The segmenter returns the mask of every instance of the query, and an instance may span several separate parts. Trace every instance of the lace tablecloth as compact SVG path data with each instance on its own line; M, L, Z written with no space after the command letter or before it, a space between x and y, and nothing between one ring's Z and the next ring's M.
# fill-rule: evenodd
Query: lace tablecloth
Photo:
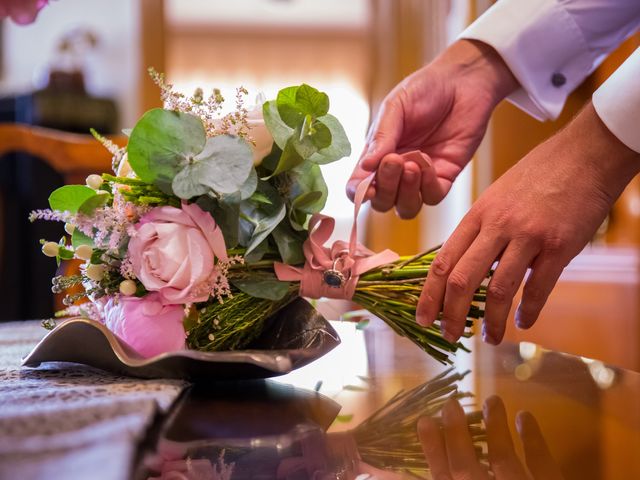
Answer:
M129 477L139 441L143 438L157 413L165 413L187 384L177 380L143 380L113 375L82 365L48 363L36 369L20 368L21 360L47 332L36 321L0 323L0 479L125 479Z

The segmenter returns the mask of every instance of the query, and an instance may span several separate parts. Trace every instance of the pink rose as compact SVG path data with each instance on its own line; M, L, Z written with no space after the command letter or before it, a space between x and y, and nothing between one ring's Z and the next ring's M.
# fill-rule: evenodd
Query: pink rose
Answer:
M217 272L215 265L216 257L224 261L228 259L223 235L211 216L196 205L183 203L181 209L168 206L158 207L143 216L136 226L136 232L129 241L128 251L134 273L148 291L158 292L162 299L163 304L181 304L199 302L208 300Z
M48 4L48 0L0 0L0 19L10 17L16 24L24 25L32 23L36 18L41 9Z
M152 293L140 298L136 297L119 296L118 300L110 298L102 308L105 326L142 356L148 358L168 352L178 351L184 349L186 336L183 325L184 313L184 307L180 305L163 305L158 293Z

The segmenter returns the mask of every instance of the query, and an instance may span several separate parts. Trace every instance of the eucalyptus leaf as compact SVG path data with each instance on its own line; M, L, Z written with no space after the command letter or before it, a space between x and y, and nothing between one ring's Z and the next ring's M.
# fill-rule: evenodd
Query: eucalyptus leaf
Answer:
M265 124L274 139L274 143L282 150L284 149L287 142L294 132L294 129L285 124L281 118L278 109L276 101L268 101L263 104L263 117L265 121Z
M203 210L210 213L221 230L225 240L225 244L227 248L232 248L238 245L239 239L240 192L236 192L235 194L225 195L218 199L215 199L205 195L200 197L196 203Z
M206 134L201 120L194 115L157 108L146 112L132 130L128 144L128 160L136 175L142 180L157 185L164 193L173 194L172 182L177 173L194 157L202 151L206 142Z
M294 199L291 205L292 209L301 211L308 214L316 213L316 206L318 202L323 198L323 192L319 191L309 191L311 192L306 192L300 195Z
M330 103L328 95L306 84L302 84L295 92L295 104L301 109L303 113L313 116L315 118L326 115L329 111Z
M82 204L90 197L96 196L96 192L92 189L86 186L80 185L67 185L54 190L49 197L49 205L52 210L63 211L67 211L71 213L76 213Z
M289 201L293 204L296 198L309 192L320 192L321 196L313 203L305 202L304 211L311 214L320 212L324 208L328 194L328 189L323 177L321 169L317 164L308 161L286 173L289 177Z
M286 216L286 206L282 198L276 189L266 181L259 180L257 190L261 194L267 197L270 202L269 204L257 203L250 199L241 202L240 207L243 219L241 221L241 239L243 229L247 228L247 222L250 222L252 228L250 238L247 242L247 254L257 247L261 242L265 240L276 227Z
M278 162L276 169L271 175L272 177L292 169L304 162L304 158L298 152L296 145L298 142L295 136L292 136L287 143Z
M255 297L275 301L280 300L286 296L290 288L290 284L287 282L282 282L276 279L259 279L235 279L231 281L233 285L243 292Z
M253 169L253 156L249 144L241 138L228 135L221 135L207 139L205 147L202 152L189 161L173 179L172 186L174 193L181 198L187 199L204 194L211 190L218 193L232 193L240 190L248 179Z
M269 243L269 238L266 238L256 247L249 253L244 255L244 260L245 264L249 265L256 262L260 261L266 254L271 253L271 249Z
M281 204L280 208L273 214L268 216L265 216L259 219L252 234L251 240L247 248L246 253L250 253L255 248L264 240L268 237L268 236L285 217L286 215L286 208L285 204Z
M331 134L331 145L318 151L309 157L309 160L318 164L327 164L338 160L351 154L351 146L344 129L336 117L332 115L328 114L317 120L327 127Z
M292 128L300 126L304 119L305 112L301 109L297 103L297 92L300 87L298 86L293 86L282 89L279 91L276 99L277 109L280 117L285 124Z
M78 209L78 212L88 216L93 214L96 209L101 207L107 204L111 197L111 195L107 194L96 194L86 199Z
M241 197L241 201L249 198L253 195L256 190L258 182L258 176L255 168L251 168L249 176L246 180L242 185L239 190Z
M292 265L296 265L304 263L305 260L303 250L303 244L307 237L306 233L296 232L283 221L273 232L273 237L283 262Z

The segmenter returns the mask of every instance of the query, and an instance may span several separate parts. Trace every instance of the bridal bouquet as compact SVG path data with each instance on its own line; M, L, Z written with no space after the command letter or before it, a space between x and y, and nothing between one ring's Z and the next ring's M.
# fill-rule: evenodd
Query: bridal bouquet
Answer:
M216 89L207 98L199 88L191 97L177 92L153 69L150 75L160 87L164 107L147 111L129 132L127 148L120 148L94 131L94 135L113 155L113 173L91 174L84 185L66 185L54 191L49 198L50 209L32 212L31 219L64 221L66 234L57 242L41 240L43 252L59 261L81 260L79 273L54 277L53 292L68 291L61 316L81 316L100 321L142 356L148 357L185 348L207 351L242 349L257 337L273 314L298 296L352 299L442 362L449 362L449 354L463 345L450 343L442 337L438 325L426 329L415 324L415 308L436 250L401 259L390 250L375 254L356 242L355 222L350 241L324 245L332 233L334 220L321 214L328 193L320 166L350 155L350 144L340 123L329 111L329 96L306 84L282 89L274 100L258 99L256 107L245 107L246 90L238 88L233 112L222 115L224 99ZM469 312L468 325L483 314L484 290L479 290ZM356 199L356 215L369 183L362 184Z

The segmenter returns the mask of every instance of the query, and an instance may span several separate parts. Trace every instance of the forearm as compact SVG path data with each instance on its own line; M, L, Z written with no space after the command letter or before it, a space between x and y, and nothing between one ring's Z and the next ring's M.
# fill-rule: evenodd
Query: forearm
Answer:
M610 200L614 201L622 192L625 187L640 170L640 154L630 148L611 132L599 116L592 103L589 103L575 118L567 127L557 134L567 150L569 157L584 163L584 174L593 174L595 181L600 183L601 190L610 196ZM563 168L560 163L559 168Z

